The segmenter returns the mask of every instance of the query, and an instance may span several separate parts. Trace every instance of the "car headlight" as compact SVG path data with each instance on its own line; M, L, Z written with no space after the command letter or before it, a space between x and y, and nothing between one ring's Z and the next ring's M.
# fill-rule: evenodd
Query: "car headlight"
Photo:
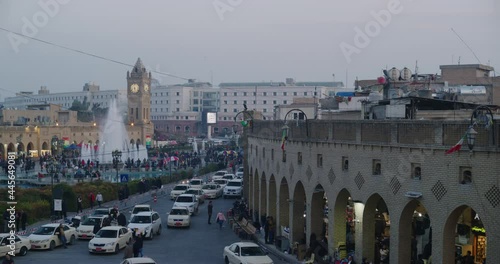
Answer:
M106 243L105 246L114 246L115 244L115 242L109 242L111 243Z
M39 241L39 243L45 243L49 241L51 239L47 239ZM36 242L36 241L35 240L35 242Z
M148 232L151 230L151 226L149 226L145 228L145 231Z

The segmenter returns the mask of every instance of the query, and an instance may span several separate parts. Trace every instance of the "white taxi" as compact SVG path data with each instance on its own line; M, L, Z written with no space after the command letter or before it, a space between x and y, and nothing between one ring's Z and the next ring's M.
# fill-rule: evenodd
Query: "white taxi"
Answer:
M18 236L16 235L12 235L8 233L4 233L0 234L0 256L4 256L9 252L14 251L15 255L24 256L26 255L31 246L29 239L25 237Z
M48 249L52 250L56 247L62 245L62 241L61 241L56 233L58 228L60 224L58 223L47 224L42 226L29 236L28 238L31 244L31 249ZM75 243L76 239L76 229L66 224L63 224L64 231L67 243L71 245Z
M97 216L91 216L86 219L76 228L77 238L80 239L92 239L94 236L94 227L95 225L99 225L99 229L102 227L103 221L105 217L104 216L100 216L96 217Z
M162 230L162 220L157 212L152 211L150 212L140 212L133 217L128 225L128 226L132 231L137 229L143 233L145 238L146 237L150 239L153 239L154 235L160 235Z
M222 196L223 190L219 185L211 183L207 184L205 184L202 188L203 191L206 197L206 199L215 199L221 196Z
M197 214L199 205L195 195L191 194L183 194L178 196L173 206L174 207L187 207L191 215L196 214Z
M273 261L262 248L258 245L252 242L237 242L225 247L223 252L223 256L225 263L232 263L236 264L245 263L273 264Z
M127 242L132 242L132 231L125 227L119 226L108 226L102 228L94 237L93 239L89 241L88 247L89 253L117 253L123 248L127 246Z
M156 264L156 261L148 257L135 257L133 258L128 258L122 261L120 264Z
M190 187L188 188L193 189L201 189L204 183L205 182L201 179L197 179L197 178L195 179L191 179L189 183Z
M137 213L142 212L149 212L153 211L150 205L148 204L137 204L139 205L135 205L133 209L130 211L128 212L131 214L130 219L132 219Z
M168 214L167 223L167 228L174 227L185 227L189 228L190 227L191 219L190 213L187 207L173 207L169 213L166 214Z
M182 194L189 189L189 184L179 184L175 186L170 193L170 197L173 201L174 200L181 194Z

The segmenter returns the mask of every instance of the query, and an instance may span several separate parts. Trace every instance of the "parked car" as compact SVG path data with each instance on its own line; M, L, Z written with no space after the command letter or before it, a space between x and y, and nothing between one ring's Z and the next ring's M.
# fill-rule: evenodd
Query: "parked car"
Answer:
M154 264L158 263L154 260L148 257L136 257L132 258L128 258L122 261L120 264Z
M218 186L222 189L220 190L223 190L225 186L226 186L228 181L225 179L217 179L219 180L215 180L214 183L218 185L220 185Z
M89 253L118 253L122 248L126 247L126 243L132 241L132 231L125 227L117 226L108 226L103 228L97 233L93 239L89 241L88 247Z
M154 211L148 212L140 212L133 217L128 225L131 230L135 230L137 229L143 233L145 238L153 239L154 235L160 235L162 230L162 222L160 217L158 213Z
M130 219L132 219L137 213L142 212L149 212L153 211L150 205L148 204L137 204L139 205L135 205L133 209L130 211L128 212L131 214Z
M223 196L224 198L237 196L238 197L242 197L243 189L243 181L239 179L233 179L235 180L230 180L225 187L224 190Z
M9 252L13 250L13 249L8 246L11 245L15 245L14 248L14 252L16 256L25 256L28 252L31 247L31 244L29 239L25 237L14 235L13 238L15 242L14 244L11 244L10 237L10 233L1 233L0 236L0 256L4 256Z
M222 170L215 172L212 176L212 181L216 180L217 179L221 179L224 175L228 173L226 170Z
M191 179L189 183L190 187L188 188L193 189L201 189L204 183L205 182L201 179Z
M94 227L96 224L100 226L98 227L101 228L103 223L103 220L107 217L105 216L92 216L90 217L89 217L80 224L76 229L77 238L80 239L92 239L94 236Z
M58 228L60 224L58 223L50 223L52 224L47 224L40 227L33 233L27 238L30 240L31 245L31 249L47 249L52 250L57 247L62 245L62 241L61 241L56 233ZM75 243L76 239L76 229L66 224L63 224L64 231L67 243L71 245Z
M174 207L187 207L191 215L196 214L197 214L198 210L199 203L198 202L195 195L191 194L183 194L178 196L173 206Z
M223 258L226 264L247 264L251 263L268 264L273 264L273 261L263 249L258 245L252 242L237 242L225 247L223 253Z
M238 168L237 172L239 172L243 173L244 171L244 167L242 166Z
M235 177L235 175L233 174L226 174L221 178L224 179L225 179L229 181L234 179Z
M187 194L194 194L198 200L199 205L200 204L203 204L205 201L206 197L203 190L201 189L196 189L190 188L184 193Z
M244 173L239 171L238 171L235 176L236 176L237 179L242 179L244 175Z
M95 209L91 216L97 216L95 217L102 216L106 216L110 215L113 209L114 208L108 207L102 207L104 208L99 208Z
M173 200L174 200L181 194L182 194L189 189L189 185L187 184L177 184L172 190L170 194L170 198Z
M184 207L173 207L169 213L166 214L168 214L167 223L167 228L174 227L190 227L191 219L190 213L188 208Z
M212 183L208 183L210 184L205 184L202 188L203 191L206 197L206 199L215 199L222 196L223 192L223 190L220 186L220 185Z

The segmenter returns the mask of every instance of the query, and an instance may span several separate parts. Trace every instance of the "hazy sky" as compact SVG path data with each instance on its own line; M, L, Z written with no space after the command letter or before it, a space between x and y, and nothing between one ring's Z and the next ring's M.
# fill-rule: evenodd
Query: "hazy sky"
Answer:
M331 81L334 73L336 81L346 81L346 69L350 88L357 75L360 79L375 78L381 75L381 69L395 66L399 68L408 67L413 70L418 59L419 72L439 73L439 65L455 63L479 63L476 58L451 30L452 27L473 50L483 64L490 64L500 70L500 10L498 1L490 0L390 0L321 1L317 0L151 0L147 1L117 0L0 0L0 27L51 42L133 65L139 56L148 68L202 81L225 82L264 81L284 81L286 77L292 77L299 81ZM13 95L17 91L37 91L40 86L47 85L51 92L80 91L85 82L94 81L104 90L125 88L128 67L69 51L28 39L22 39L0 30L0 95L2 99ZM154 74L164 84L183 83L183 80ZM48 3L49 8L44 8L44 3ZM374 13L382 14L377 19Z

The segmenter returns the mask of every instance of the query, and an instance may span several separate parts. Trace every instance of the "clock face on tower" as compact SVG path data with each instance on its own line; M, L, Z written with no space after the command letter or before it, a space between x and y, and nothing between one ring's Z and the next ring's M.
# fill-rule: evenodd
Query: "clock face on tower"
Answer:
M139 85L137 84L132 84L130 87L130 91L133 93L137 93L139 90Z
M144 84L144 91L147 92L149 91L149 85L148 84Z

